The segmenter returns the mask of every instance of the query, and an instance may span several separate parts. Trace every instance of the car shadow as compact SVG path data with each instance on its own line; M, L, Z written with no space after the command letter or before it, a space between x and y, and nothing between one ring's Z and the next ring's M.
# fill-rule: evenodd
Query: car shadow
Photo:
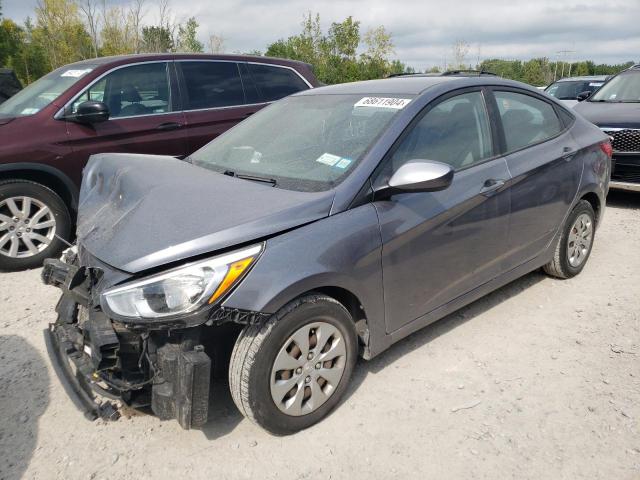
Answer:
M49 402L49 378L45 361L38 351L19 335L1 335L0 340L0 410L3 416L0 425L0 478L6 480L18 479L22 477L27 468L36 447L39 417L43 414Z
M506 285L429 325L401 340L370 361L361 360L356 368L350 385L341 404L347 401L352 394L356 391L370 373L377 373L387 368L400 358L420 348L461 325L473 320L480 315L507 300L514 297L536 284L548 278L542 271L536 270Z
M607 206L622 208L633 209L640 209L640 192L634 192L618 190L610 190L607 197Z

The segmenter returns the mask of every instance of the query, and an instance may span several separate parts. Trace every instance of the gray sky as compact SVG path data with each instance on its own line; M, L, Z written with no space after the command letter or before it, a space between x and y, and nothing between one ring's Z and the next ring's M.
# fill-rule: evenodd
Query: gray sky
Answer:
M538 56L554 58L559 50L573 50L570 60L592 59L599 63L618 63L630 60L640 61L640 0L485 0L481 1L459 0L398 0L394 2L381 0L323 1L280 0L276 2L263 0L186 0L171 0L171 10L177 21L183 21L194 15L200 24L199 35L205 46L210 33L224 37L226 52L257 50L264 51L268 43L299 32L303 14L310 9L319 12L324 31L334 21L341 21L350 15L361 22L361 31L383 24L392 33L395 46L395 57L419 69L452 61L452 45L458 38L471 44L466 63L475 63L478 58L526 59ZM1 0L4 16L18 20L33 15L35 0ZM147 0L145 22L152 23L157 14L157 4L152 0ZM125 4L127 0L109 0L113 3Z

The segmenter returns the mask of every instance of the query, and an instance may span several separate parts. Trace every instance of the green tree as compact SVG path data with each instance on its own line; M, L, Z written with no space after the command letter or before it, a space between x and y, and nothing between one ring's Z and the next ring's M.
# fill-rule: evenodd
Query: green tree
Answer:
M204 45L197 38L197 30L199 25L195 19L195 17L190 17L184 26L178 25L177 51L181 52L196 53L203 53Z
M114 7L106 8L106 1L103 5L102 18L102 28L100 34L101 42L100 55L105 56L135 53L135 33L129 17L121 7Z
M381 26L367 31L362 39L360 32L360 22L349 16L344 21L332 23L326 34L323 34L318 13L314 15L309 12L303 17L301 33L285 39L281 39L268 45L265 55L303 61L312 64L319 80L328 84L375 78L381 78L390 74L404 72L406 67L399 62L392 62L388 59L393 52L393 43L390 34ZM365 51L360 56L357 53L363 40Z
M149 26L147 27L143 27L142 32L142 51L149 53L163 53L173 51L174 45L171 33L167 27L157 26Z
M72 0L39 0L36 9L36 26L33 32L33 40L43 47L51 69L86 58L91 57L92 45L91 37L87 32L78 11L77 5Z

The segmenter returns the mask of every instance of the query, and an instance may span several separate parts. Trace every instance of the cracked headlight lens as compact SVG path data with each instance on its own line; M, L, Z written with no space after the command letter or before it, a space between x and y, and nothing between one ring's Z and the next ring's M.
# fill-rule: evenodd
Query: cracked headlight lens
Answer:
M189 313L206 303L214 304L238 282L256 260L262 251L263 245L257 245L231 253L196 262L136 281L105 291L101 297L103 307L117 315L124 317L152 319Z

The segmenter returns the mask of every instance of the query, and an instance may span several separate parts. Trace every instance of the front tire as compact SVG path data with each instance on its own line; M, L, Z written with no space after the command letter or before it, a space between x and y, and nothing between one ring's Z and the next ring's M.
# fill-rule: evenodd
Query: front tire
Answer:
M71 217L68 209L60 197L50 189L40 184L25 180L9 180L0 183L0 270L13 271L39 267L46 258L58 256L65 247L65 243L58 237L68 240L71 232Z
M325 295L314 294L304 296L288 304L262 324L246 326L238 338L232 354L229 371L229 384L233 400L243 415L273 434L280 435L290 434L309 427L321 420L337 405L346 390L356 362L358 350L356 333L352 317L342 304Z
M565 279L573 277L580 273L586 264L592 249L595 232L595 214L593 208L587 200L581 200L570 213L566 220L561 237L556 247L553 259L543 267L546 273L555 277Z

